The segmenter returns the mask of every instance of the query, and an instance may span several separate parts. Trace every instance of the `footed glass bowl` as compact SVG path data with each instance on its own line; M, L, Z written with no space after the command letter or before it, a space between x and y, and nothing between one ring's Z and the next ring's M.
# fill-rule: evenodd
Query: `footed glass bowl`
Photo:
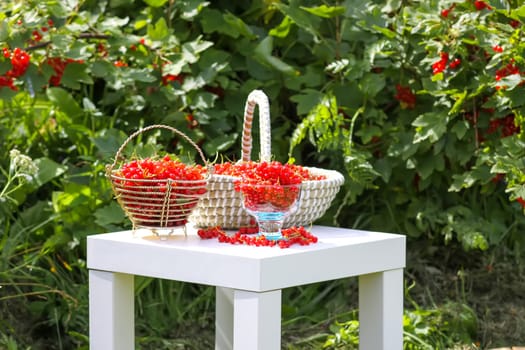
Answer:
M239 187L243 197L243 206L246 211L256 219L259 227L259 235L262 235L271 240L283 239L281 231L284 220L291 214L296 211L299 205L301 190L301 184L287 185L280 185L276 184L272 185L264 184L241 183Z

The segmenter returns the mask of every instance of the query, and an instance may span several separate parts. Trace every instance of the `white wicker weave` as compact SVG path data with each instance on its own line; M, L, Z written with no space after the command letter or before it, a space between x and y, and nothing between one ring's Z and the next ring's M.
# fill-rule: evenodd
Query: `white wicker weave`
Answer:
M253 226L256 220L243 209L242 202L242 195L234 190L234 182L237 178L230 176L214 174L209 179L207 191L189 217L189 221L199 227L212 227L219 226L225 229L235 229L247 226ZM322 180L303 181L301 188L301 197L299 208L285 220L283 227L300 226L308 226L324 215L344 182L344 178L342 174L336 171L312 167L305 167L314 175L323 175L327 178ZM251 160L252 138L251 133L254 109L257 104L259 108L260 142L260 161L271 161L271 134L269 104L267 96L261 90L254 90L249 94L245 107L241 160L246 161Z

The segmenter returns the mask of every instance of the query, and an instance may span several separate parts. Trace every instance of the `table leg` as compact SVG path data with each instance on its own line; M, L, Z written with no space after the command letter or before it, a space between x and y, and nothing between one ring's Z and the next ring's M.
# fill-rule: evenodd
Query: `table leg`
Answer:
M134 342L134 280L132 275L94 270L89 270L89 324L90 350L126 350L135 349Z
M359 310L360 332L360 342L359 349L364 350L374 349L375 350L402 350L403 346L403 269L396 269L387 271L359 276Z
M220 287L216 287L216 305L215 312L216 310L215 325L215 350L229 350L233 349L233 298L234 290L229 288Z
M281 346L281 290L265 292L253 292L216 287L216 350L279 350Z

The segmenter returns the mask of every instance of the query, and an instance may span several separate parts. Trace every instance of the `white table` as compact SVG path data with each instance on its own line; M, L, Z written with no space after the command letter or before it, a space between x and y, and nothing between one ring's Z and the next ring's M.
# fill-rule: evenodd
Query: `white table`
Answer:
M402 328L403 302L403 269L405 265L405 236L401 235L317 226L310 231L319 238L319 243L307 246L293 246L289 248L244 246L219 243L215 240L201 240L192 229L186 238L181 232L162 242L148 230L126 231L87 236L87 262L89 270L89 333L91 350L134 350L134 275L146 276L216 286L216 313L215 350L281 350L281 290L285 288L359 275L360 350L401 350L403 342Z

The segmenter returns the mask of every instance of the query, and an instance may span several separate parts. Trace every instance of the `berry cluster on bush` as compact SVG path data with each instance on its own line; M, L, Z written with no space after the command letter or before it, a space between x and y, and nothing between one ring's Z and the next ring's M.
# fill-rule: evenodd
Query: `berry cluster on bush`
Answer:
M11 67L7 72L0 76L0 87L7 87L16 92L18 89L15 85L15 79L20 78L26 71L29 66L30 62L30 57L28 53L20 48L16 48L12 51L5 47L2 49L3 57L10 61Z
M425 23L436 27L430 28L417 27L416 36L425 41L427 62L430 62L432 84L423 76L413 80L408 86L397 85L395 97L403 109L414 106L412 92L422 95L419 101L432 96L433 108L443 114L444 122L438 122L435 127L419 128L426 115L420 115L414 124L418 135L427 134L421 139L435 143L441 137L452 134L463 147L477 150L483 147L491 152L504 149L500 146L499 140L513 136L520 140L521 131L520 124L523 117L523 103L514 100L523 84L523 61L520 47L512 37L522 32L521 23L512 11L504 14L501 9L486 1L468 1L448 3L446 7L440 10L439 20L434 18ZM473 162L466 162L465 174L472 174L470 166L496 169L496 164L507 157L495 156L494 158L486 157L473 157ZM454 134L458 117L469 123L465 134ZM518 190L516 171L508 173L509 187ZM429 130L439 130L437 139L430 136ZM511 198L515 198L517 194L511 194ZM455 175L459 178L468 175ZM478 179L483 183L484 179Z
M397 93L394 97L400 102L400 105L402 109L414 109L416 104L416 97L415 95L408 86L403 86L399 84L396 84L396 89Z

